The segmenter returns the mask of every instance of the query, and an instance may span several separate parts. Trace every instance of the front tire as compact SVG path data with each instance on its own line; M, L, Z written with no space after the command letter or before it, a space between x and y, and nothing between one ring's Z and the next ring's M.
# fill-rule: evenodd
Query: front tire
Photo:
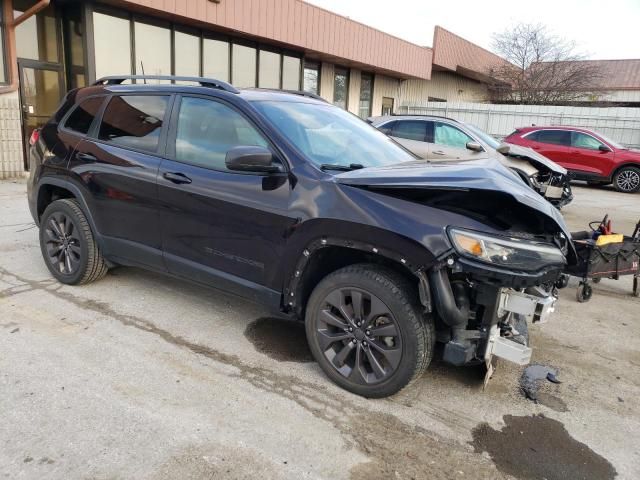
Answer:
M59 282L70 285L86 284L102 278L108 272L108 267L96 242L86 217L75 199L61 199L53 202L45 209L40 222L40 241L41 251L46 265L51 273Z
M305 322L308 342L313 356L330 379L350 392L369 398L380 398L395 394L422 374L432 359L434 349L435 335L433 319L424 316L417 302L418 295L415 287L401 275L391 269L371 264L359 264L343 268L325 277L313 291L307 305Z
M613 183L616 190L623 193L634 193L640 191L640 168L630 166L621 168L614 176Z

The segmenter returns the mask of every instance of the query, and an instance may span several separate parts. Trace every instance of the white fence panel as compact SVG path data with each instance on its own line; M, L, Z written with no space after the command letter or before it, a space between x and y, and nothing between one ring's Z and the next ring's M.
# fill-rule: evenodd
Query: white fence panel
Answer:
M516 128L534 125L545 126L560 125L590 128L626 146L640 148L640 108L612 107L579 107L520 105L505 105L470 103L427 102L421 105L401 105L396 113L419 115L437 115L449 117L476 125L496 137L503 137L513 132Z

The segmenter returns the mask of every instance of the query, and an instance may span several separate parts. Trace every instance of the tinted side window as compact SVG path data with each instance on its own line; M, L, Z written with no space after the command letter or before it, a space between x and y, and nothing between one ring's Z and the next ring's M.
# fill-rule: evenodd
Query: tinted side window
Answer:
M143 96L114 96L109 102L103 116L98 138L121 146L154 152L157 150L159 138L163 123L169 98L169 96L158 96L147 95Z
M466 143L473 142L475 141L465 133L457 128L447 124L438 122L435 122L434 131L434 143L436 144L449 146L457 148L466 148Z
M592 136L583 133L577 132L572 132L572 146L577 148L581 148L593 150L598 150L603 144Z
M199 98L183 97L178 118L175 152L175 157L177 161L217 170L226 170L225 160L226 154L231 148L239 146L259 146L268 147L268 143L258 131L241 115L231 108L218 102Z
M522 137L528 140L534 141L538 141L539 132L537 131L535 131L525 136ZM513 132L516 133L518 132Z
M378 128L383 133L390 136L393 129L397 122L393 121L388 123Z
M392 131L392 136L411 140L422 141L426 141L426 122L413 120L404 120L402 121L396 121Z
M67 119L64 126L65 128L84 135L87 134L95 117L103 102L104 97L94 97L82 101L75 109Z
M542 130L538 132L537 141L542 143L562 145L569 146L571 143L571 132L567 131L559 130Z

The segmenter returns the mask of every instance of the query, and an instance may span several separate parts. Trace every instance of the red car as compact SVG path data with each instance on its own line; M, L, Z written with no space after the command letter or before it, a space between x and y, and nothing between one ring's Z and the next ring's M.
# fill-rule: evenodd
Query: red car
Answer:
M598 133L582 128L557 126L549 127L532 126L517 129L505 139L505 142L532 148L572 172L573 179L586 180L589 184L600 185L613 184L617 191L628 193L633 193L640 190L640 151L626 148Z

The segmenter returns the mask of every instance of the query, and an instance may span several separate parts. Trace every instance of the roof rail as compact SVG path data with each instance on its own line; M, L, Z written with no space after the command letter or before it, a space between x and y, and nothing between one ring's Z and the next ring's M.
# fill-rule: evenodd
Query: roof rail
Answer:
M393 113L389 116L396 117L424 117L439 118L449 120L457 123L461 123L461 122L453 118L440 115L428 114L424 114L402 113ZM413 107L416 108L420 108L418 107Z
M227 82L209 78L200 77L178 76L148 75L118 75L103 77L97 80L93 85L117 85L121 84L126 80L154 80L177 81L184 81L197 83L204 87L214 88L236 94L240 93L240 91Z
M286 93L303 96L306 97L321 101L327 103L328 103L328 101L322 97L314 93L306 91L298 90L276 90Z

